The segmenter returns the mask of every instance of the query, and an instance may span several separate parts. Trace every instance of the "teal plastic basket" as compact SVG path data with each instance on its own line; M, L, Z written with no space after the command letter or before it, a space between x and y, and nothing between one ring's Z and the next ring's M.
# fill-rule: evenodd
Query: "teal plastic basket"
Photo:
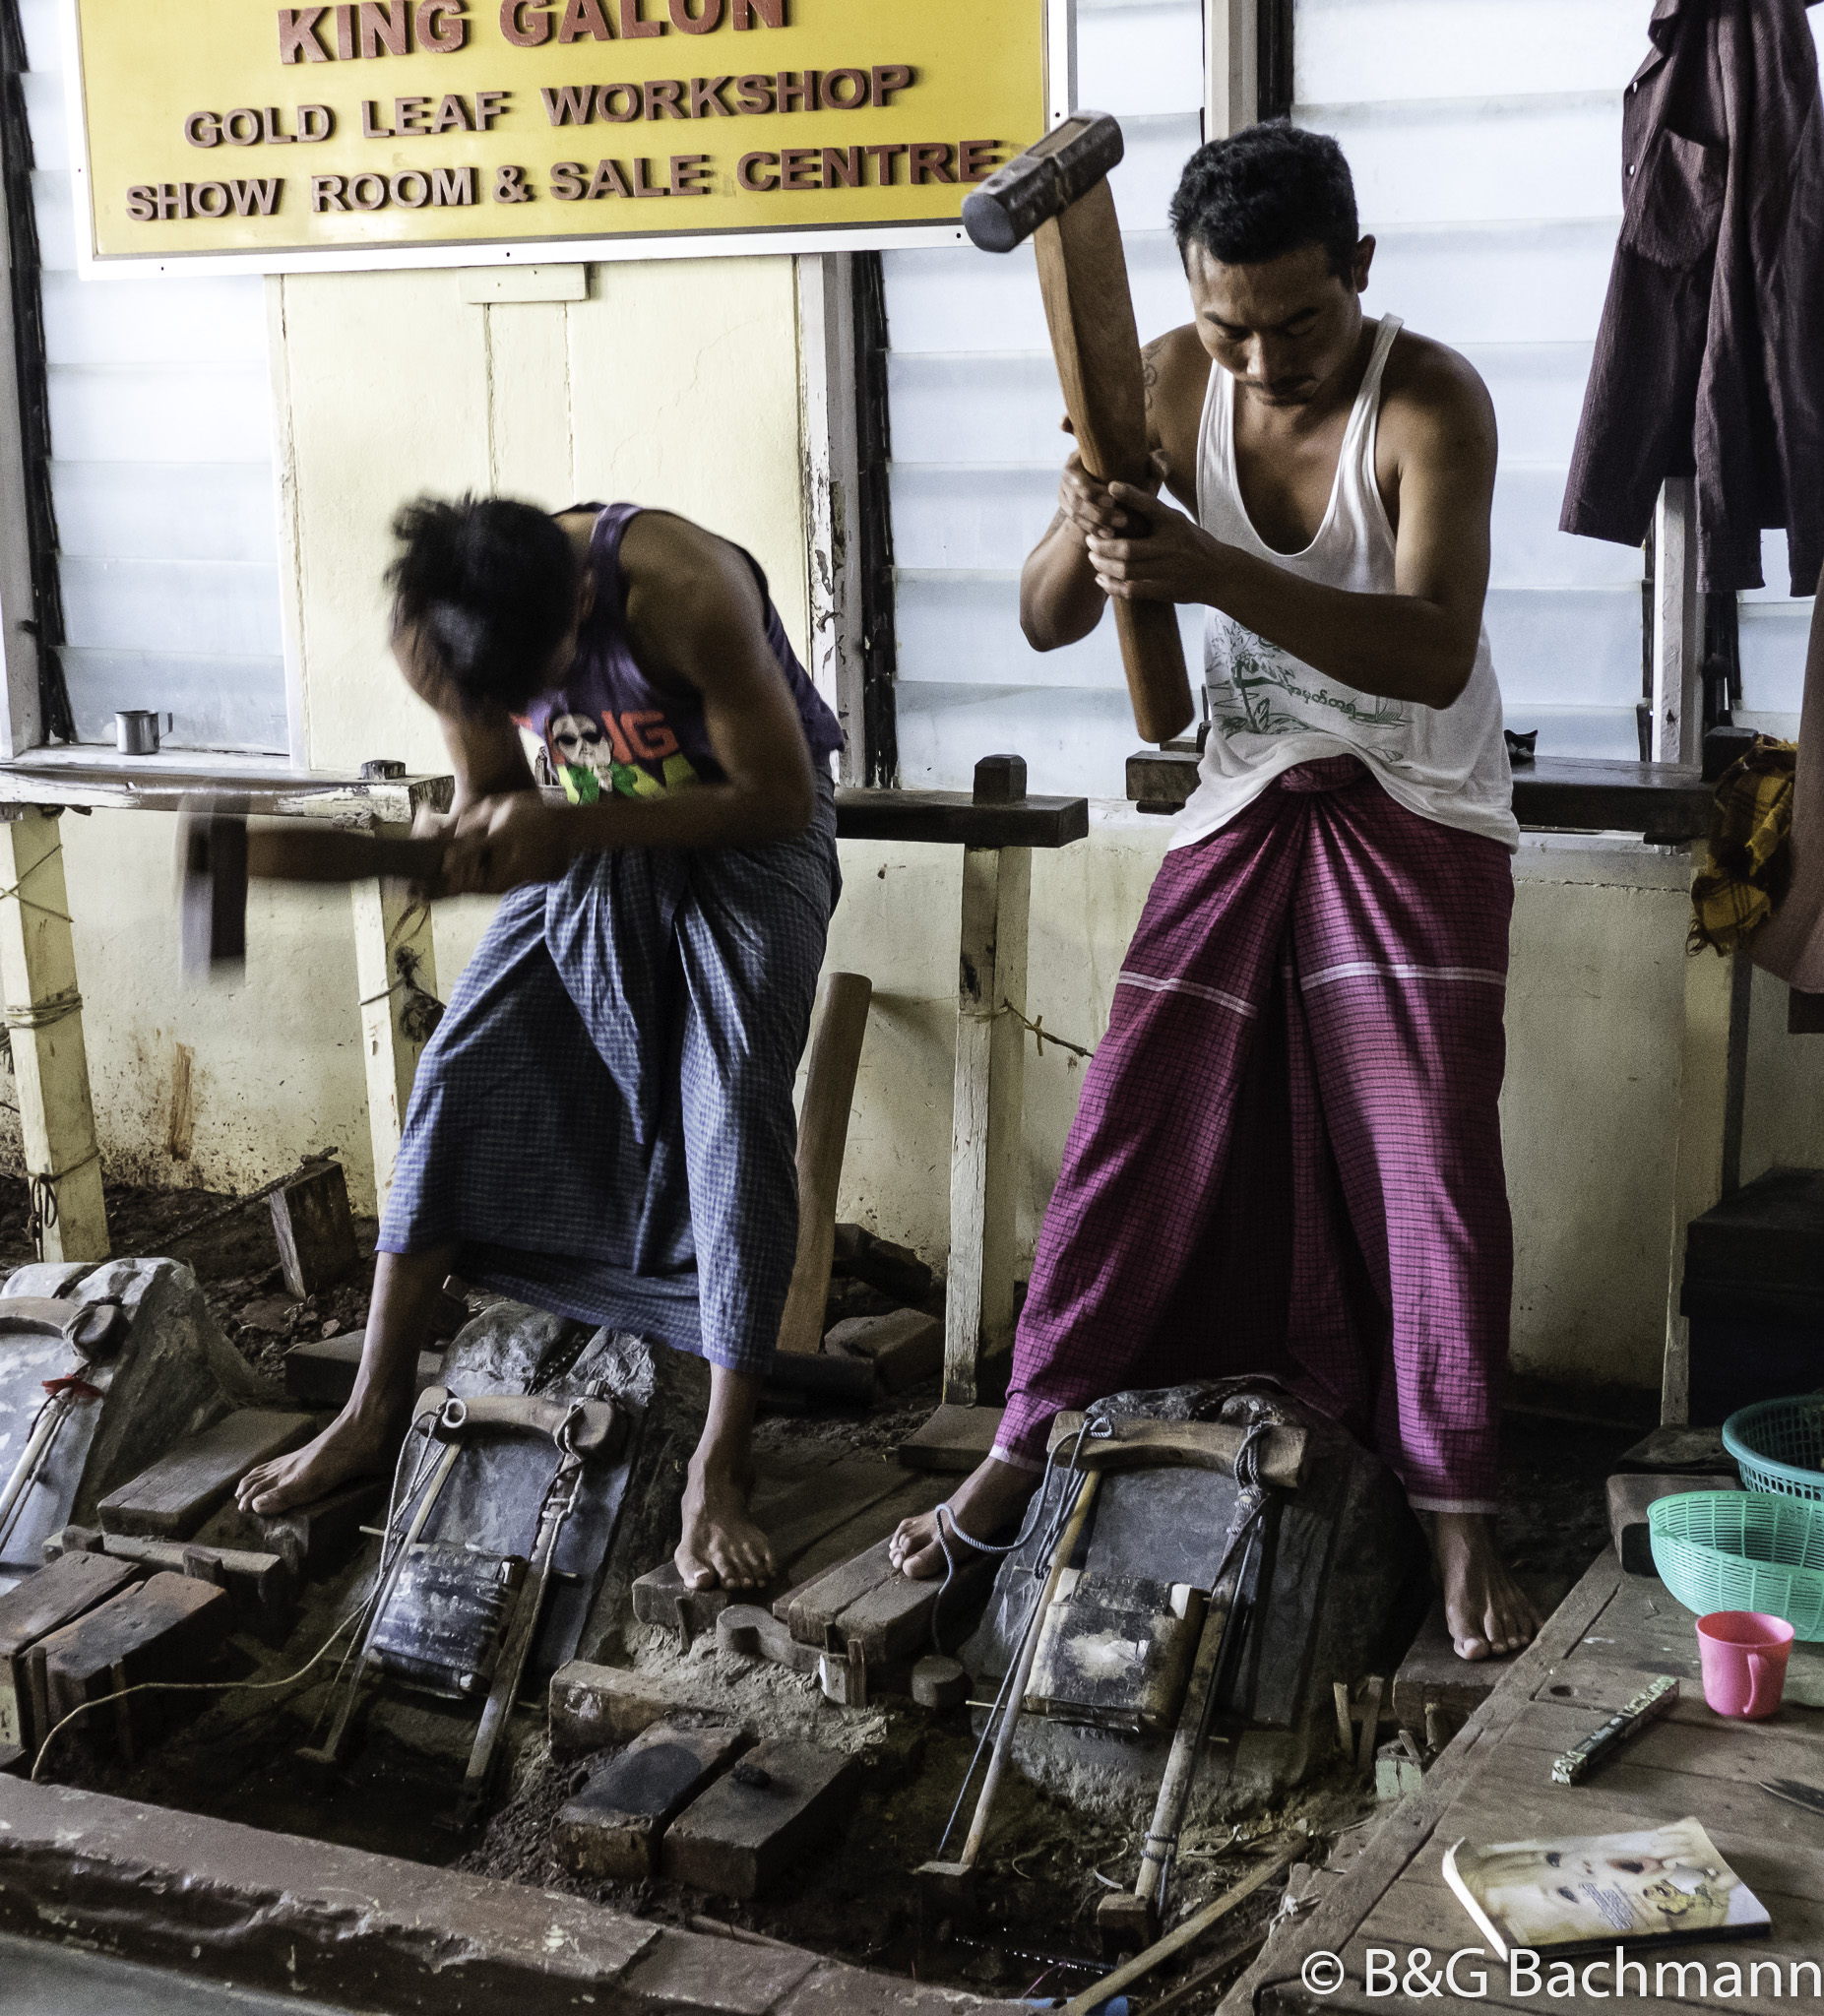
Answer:
M1824 1394L1768 1400L1742 1409L1729 1418L1722 1430L1725 1448L1737 1464L1746 1489L1824 1502Z
M1775 1615L1792 1623L1799 1640L1824 1640L1824 1506L1772 1492L1717 1492L1686 1493L1658 1500L1649 1509L1650 1543L1656 1570L1677 1601L1700 1615L1719 1610L1751 1610Z

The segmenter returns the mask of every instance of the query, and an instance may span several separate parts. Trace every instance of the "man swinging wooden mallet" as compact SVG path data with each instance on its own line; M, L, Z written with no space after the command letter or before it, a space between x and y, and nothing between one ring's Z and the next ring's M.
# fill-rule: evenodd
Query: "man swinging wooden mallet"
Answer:
M1039 650L1085 638L1105 612L1203 605L1212 717L1199 774L1114 987L1109 1028L1089 1069L1034 1261L997 1450L952 1496L959 1530L991 1541L1032 1494L1051 1416L1110 1392L1265 1371L1381 1454L1430 1526L1449 1625L1463 1658L1511 1652L1533 1635L1534 1609L1496 1553L1491 1531L1513 1254L1498 1119L1515 823L1493 659L1482 623L1497 438L1488 393L1465 358L1361 308L1376 245L1360 233L1350 169L1334 140L1274 121L1203 148L1188 161L1170 211L1194 313L1145 352L1145 433L1112 482L1101 438L1081 424L1053 522L1022 575L1022 625ZM1085 176L1111 153L1095 120L1003 170L1017 195L999 228L1009 245L1048 215L1057 243L1038 247L1050 300L1067 282L1075 355L1090 356L1096 308L1070 259ZM908 1575L944 1572L933 1518L905 1522L892 1550ZM1110 281L1105 307L1124 355L1132 312Z

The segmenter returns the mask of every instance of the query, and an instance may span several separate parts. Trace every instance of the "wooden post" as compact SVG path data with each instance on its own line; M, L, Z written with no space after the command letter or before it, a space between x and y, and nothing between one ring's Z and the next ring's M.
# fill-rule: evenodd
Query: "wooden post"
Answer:
M1227 138L1258 119L1259 76L1259 0L1210 0L1206 18L1206 83L1205 135L1211 140Z
M850 254L800 254L796 260L800 345L800 386L809 564L809 669L820 693L836 712L847 740L840 761L841 783L858 785L866 782L861 627L861 542L854 517L859 496L853 260Z
M1011 1350L1015 1321L1016 1212L1024 1142L1024 1049L1031 875L1031 849L965 849L951 1177L950 1254L947 1289L944 1400L953 1405L975 1405L981 1359ZM1019 757L991 757L976 766L976 801L1025 797L1025 765Z
M1680 1307L1688 1226L1738 1185L1752 967L1745 953L1737 952L1730 961L1705 953L1684 961L1684 1008L1663 1366L1662 1422L1680 1423L1689 1419L1689 1327ZM1694 847L1694 868L1701 864L1703 849Z
M802 1111L799 1119L796 1166L799 1219L795 1263L778 1341L779 1351L807 1354L820 1352L834 1253L835 1211L857 1072L873 986L865 976L832 972L824 981L810 1050Z
M58 812L23 807L5 822L0 906L0 979L18 1091L27 1172L32 1184L34 1213L43 1219L42 1257L48 1261L101 1261L110 1253L75 962Z
M430 905L411 899L407 884L391 877L352 885L350 891L374 1170L375 1213L382 1215L393 1178L417 1060L436 1023L424 997L436 995L436 969ZM373 832L380 838L408 838L409 825L375 822Z
M1703 709L1702 688L1703 629L1698 592L1694 485L1690 478L1672 478L1664 483L1655 514L1653 761L1693 765L1702 761Z

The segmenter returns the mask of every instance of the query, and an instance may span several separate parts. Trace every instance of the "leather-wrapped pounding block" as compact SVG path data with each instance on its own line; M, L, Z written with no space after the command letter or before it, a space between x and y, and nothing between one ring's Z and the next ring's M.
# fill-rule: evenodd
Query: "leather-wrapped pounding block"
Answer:
M170 1259L114 1260L95 1267L52 1262L23 1267L0 1288L0 1298L57 1296L72 1304L116 1297L129 1319L124 1339L109 1356L84 1363L66 1343L50 1337L0 1334L0 1486L12 1476L46 1398L43 1382L78 1377L67 1412L36 1475L0 1538L0 1591L44 1563L43 1543L67 1525L97 1526L99 1500L143 1472L182 1438L207 1427L232 1409L283 1404L281 1394L247 1365L215 1321L191 1268Z
M1431 1595L1428 1544L1399 1483L1378 1458L1266 1379L1255 1378L1117 1394L1097 1405L1109 1413L1169 1421L1245 1420L1251 1395L1307 1431L1308 1456L1298 1490L1271 1492L1264 1537L1241 1587L1247 1613L1238 1649L1218 1686L1216 1727L1232 1740L1207 1749L1192 1795L1192 1816L1215 1819L1260 1804L1327 1763L1335 1743L1333 1682L1393 1670L1422 1619ZM1144 1584L1208 1591L1235 1512L1239 1488L1233 1477L1211 1471L1158 1468L1106 1475L1078 1566L1085 1590ZM1015 1735L1013 1761L1029 1778L1077 1806L1128 1821L1157 1792L1167 1740L1099 1728L1028 1713ZM1051 1511L1074 1486L1065 1449L1049 1480L1047 1505L1025 1548L1003 1560L982 1625L961 1650L978 1700L992 1697L1008 1669L1035 1585L1032 1571Z

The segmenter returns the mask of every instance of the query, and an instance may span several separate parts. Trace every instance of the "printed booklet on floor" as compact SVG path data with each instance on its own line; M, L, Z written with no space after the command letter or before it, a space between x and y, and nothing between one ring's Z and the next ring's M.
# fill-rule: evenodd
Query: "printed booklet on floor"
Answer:
M1698 1819L1688 1818L1640 1832L1505 1843L1479 1848L1461 1838L1444 1854L1443 1874L1502 1962L1516 1949L1568 1951L1635 1941L1658 1943L1753 1935L1771 1928L1767 1911L1715 1848Z

